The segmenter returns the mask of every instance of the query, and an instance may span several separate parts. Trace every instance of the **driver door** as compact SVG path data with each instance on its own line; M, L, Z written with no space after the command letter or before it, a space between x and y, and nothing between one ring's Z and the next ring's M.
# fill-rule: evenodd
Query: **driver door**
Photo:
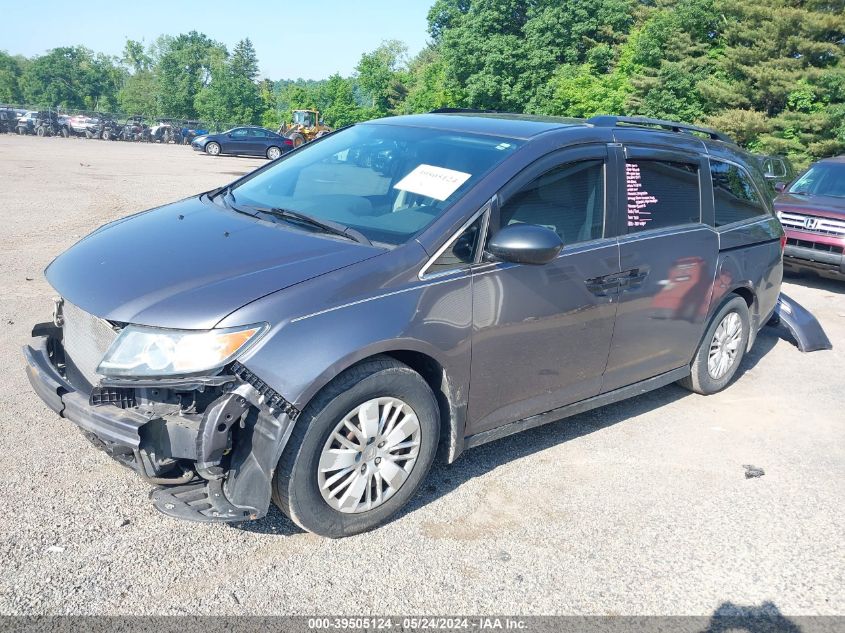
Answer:
M471 435L597 395L600 391L611 342L616 311L614 275L619 273L619 246L611 228L618 192L615 162L609 160L605 145L561 151L538 161L500 193L500 207L491 220L491 236L500 227L521 222L545 226L560 234L565 246L555 260L542 266L499 262L479 265L473 272L473 334L467 434Z
M247 140L248 132L248 128L236 128L223 137L223 142L222 144L224 153L239 154L244 154L249 153Z

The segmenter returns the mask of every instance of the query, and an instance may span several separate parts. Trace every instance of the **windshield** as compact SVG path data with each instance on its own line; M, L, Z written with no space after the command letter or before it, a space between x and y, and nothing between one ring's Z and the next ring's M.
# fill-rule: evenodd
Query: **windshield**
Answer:
M813 166L790 186L789 193L839 197L845 197L845 163L819 163Z
M285 159L234 188L231 193L238 205L286 209L353 228L372 241L395 245L403 243L429 225L486 173L512 153L520 145L518 141L437 130L389 125L372 125L362 124L342 131L295 152Z

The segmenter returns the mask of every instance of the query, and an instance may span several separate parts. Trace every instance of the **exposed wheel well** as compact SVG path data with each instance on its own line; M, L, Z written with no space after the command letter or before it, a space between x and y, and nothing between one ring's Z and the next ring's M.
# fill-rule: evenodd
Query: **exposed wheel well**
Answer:
M433 358L421 352L397 350L383 353L407 365L421 375L436 396L440 412L440 432L439 447L448 451L455 431L453 427L456 421L452 412L452 400L448 380L440 363Z
M753 292L749 289L745 287L739 287L732 290L732 293L742 297L745 301L750 310L753 307L755 299Z

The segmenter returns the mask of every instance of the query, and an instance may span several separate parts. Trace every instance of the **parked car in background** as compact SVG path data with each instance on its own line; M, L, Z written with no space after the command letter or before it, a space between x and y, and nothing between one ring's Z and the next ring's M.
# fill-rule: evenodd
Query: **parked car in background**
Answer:
M292 150L294 145L293 141L265 128L254 126L235 127L223 133L197 136L190 144L195 151L202 151L209 155L214 156L223 154L261 156L273 160Z
M183 122L181 127L182 141L185 144L190 144L196 137L209 134L209 126L203 122L190 120Z
M16 132L18 116L14 110L6 108L0 108L0 133L12 133Z
M158 488L152 496L155 507L172 516L200 521L241 521L265 516L272 499L299 527L336 538L378 527L408 503L423 481L439 447L453 461L468 448L676 382L700 394L714 394L729 385L760 330L775 312L781 285L783 236L755 159L718 132L677 123L606 116L588 120L470 113L434 113L375 120L335 132L214 191L124 218L97 230L54 260L45 273L57 296L52 323L37 324L25 353L28 377L40 397L99 446ZM249 135L280 149L276 137L259 128L238 128L193 143L208 153L252 151L232 140Z
M17 133L22 135L35 134L35 128L37 123L38 111L27 111L17 119L16 130Z
M787 243L784 255L784 265L786 269L799 272L811 271L830 278L845 280L845 155L822 160L815 163L776 198L774 204L779 218L786 231Z
M155 125L149 127L149 138L150 142L167 144L169 143L182 144L181 126L178 122L172 119L162 118L157 120Z
M99 119L83 114L79 114L68 117L68 123L69 129L72 135L79 136L86 136L92 127L98 126L100 122Z

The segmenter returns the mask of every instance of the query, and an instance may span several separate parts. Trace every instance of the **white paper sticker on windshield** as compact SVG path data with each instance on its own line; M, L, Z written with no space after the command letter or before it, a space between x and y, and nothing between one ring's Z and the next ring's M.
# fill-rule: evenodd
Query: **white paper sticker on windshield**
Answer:
M394 188L432 198L443 202L469 178L471 174L440 167L425 164L421 164L408 174L394 186Z

